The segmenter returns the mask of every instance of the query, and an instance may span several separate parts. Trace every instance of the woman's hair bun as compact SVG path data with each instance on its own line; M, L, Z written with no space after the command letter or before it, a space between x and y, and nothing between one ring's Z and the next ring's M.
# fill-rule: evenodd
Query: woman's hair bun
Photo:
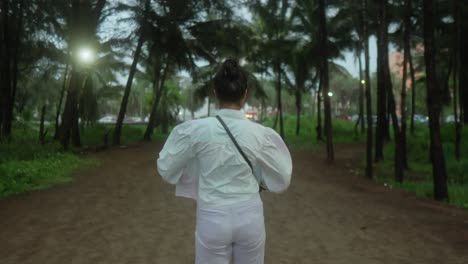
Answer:
M232 81L238 79L241 73L241 69L239 67L238 62L234 59L229 58L225 60L221 67L222 67L222 69L223 77L230 81Z
M237 60L232 58L228 58L222 63L214 77L214 84L216 93L219 100L229 102L238 102L242 97L244 95L247 88L247 73L239 64Z

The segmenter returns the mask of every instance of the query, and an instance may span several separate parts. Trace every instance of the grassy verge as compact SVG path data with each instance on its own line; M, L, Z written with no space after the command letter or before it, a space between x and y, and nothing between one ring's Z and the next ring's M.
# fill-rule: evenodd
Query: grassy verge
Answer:
M81 137L83 145L98 145L103 144L105 134L108 133L108 140L111 145L112 140L114 125L97 124L86 128L82 130ZM124 124L122 129L121 140L121 145L125 145L135 143L142 141L143 136L146 129L146 124ZM166 136L162 134L159 128L155 128L152 137L153 140L164 140Z
M0 198L2 198L15 194L32 190L43 189L56 184L69 182L73 180L71 176L76 169L81 168L95 164L96 161L84 158L71 153L55 152L57 153L51 153L45 157L37 158L30 160L11 160L0 164Z
M38 143L38 129L37 125L24 123L16 123L13 132L14 138L9 142L0 143L0 198L4 198L18 193L47 188L53 185L69 182L73 180L72 175L77 169L84 168L98 164L98 162L80 154L80 151L75 149L65 153L57 142L52 141L52 135L47 136L47 143L43 145ZM90 146L103 144L104 135L114 127L110 125L95 125L86 128L81 131L81 136L82 144ZM122 145L134 143L141 141L145 126L143 125L124 125L122 132ZM153 138L157 140L162 140L165 136L156 130ZM112 130L108 138L110 144L112 140ZM48 129L53 132L53 127Z
M326 143L317 140L316 121L310 114L306 114L301 117L301 126L299 135L296 135L296 115L285 113L284 116L284 126L285 140L289 147L294 150L318 150L321 144ZM335 144L347 144L352 143L365 142L365 136L354 132L354 122L346 121L337 119L333 119L333 140ZM273 127L274 119L275 118L271 117L265 120L264 125L266 126ZM276 130L279 134L279 121Z
M429 160L429 132L426 125L422 125L417 127L414 135L408 134L408 161L410 170L405 172L405 179L403 183L396 183L394 180L393 160L395 148L393 143L387 144L384 149L384 156L386 159L381 163L377 165L376 172L376 179L380 182L384 182L393 186L407 191L416 193L418 196L432 198L433 196L432 171L432 166ZM441 132L445 155L449 196L449 203L456 206L468 209L468 156L465 155L468 153L468 142L464 142L461 146L461 159L456 161L454 153L454 130L453 126L447 124L442 126ZM465 128L462 138L468 138L468 132Z
M417 124L415 134L411 136L408 131L408 157L410 170L405 172L405 181L401 183L394 182L394 165L393 160L395 148L393 142L388 143L384 149L384 161L376 165L375 176L375 181L397 188L412 192L421 197L426 197L432 199L433 195L432 170L432 166L429 160L429 132L426 124ZM444 147L448 179L449 199L449 203L455 206L468 209L468 155L468 142L463 142L461 149L461 159L456 161L454 153L454 125L444 124L441 131ZM319 150L319 147L325 142L318 142L316 138L316 120L309 115L302 116L301 133L297 136L295 132L296 124L296 116L291 114L285 114L284 119L285 139L291 149L296 150ZM333 139L335 144L365 143L365 134L355 134L354 128L355 122L333 119ZM274 121L272 117L264 121L264 125L272 127ZM463 140L468 138L468 129L465 129L462 136ZM279 123L276 130L279 131Z

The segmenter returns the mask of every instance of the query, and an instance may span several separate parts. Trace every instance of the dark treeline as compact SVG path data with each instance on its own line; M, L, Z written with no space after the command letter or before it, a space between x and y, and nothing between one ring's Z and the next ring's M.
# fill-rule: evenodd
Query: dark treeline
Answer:
M284 138L284 93L294 96L297 119L295 134L301 134L301 116L306 95L313 95L315 104L317 141L326 141L328 161L334 160L331 78L350 75L333 61L342 57L344 52L353 52L359 65L359 77L353 85L358 94L354 101L358 113L355 133L365 133L367 138L366 177L373 178L372 164L394 158L396 181L402 182L409 167L407 155L407 134L415 131L417 102L423 101L429 117L430 149L428 156L432 162L435 199L448 200L446 168L440 130L443 106L452 104L455 126L455 156L460 159L461 130L468 120L468 63L467 38L463 37L468 33L468 4L461 0L300 0L232 1L218 0L176 1L154 0L72 0L66 1L2 0L0 7L0 141L7 142L14 138L13 123L36 109L41 109L41 143L45 140L44 116L51 116L54 123L54 138L66 149L71 145L81 147L80 132L85 125L94 123L104 109L117 115L111 135L114 146L121 144L122 128L129 111L139 105L139 115L148 117L142 139L150 140L156 126L166 131L182 105L193 113L203 105L205 99L212 101L212 73L220 61L229 56L238 58L249 72L249 102L261 106L262 114L269 105L277 110L274 125ZM402 53L401 77L396 78L390 63L390 46ZM377 38L377 73L371 76L369 40L373 37ZM180 91L175 83L178 75L182 70L191 76L191 87ZM275 94L274 103L267 98L262 77L274 86ZM395 144L395 157L384 157L384 144ZM425 87L426 99L417 88L421 85ZM126 85L121 85L122 75Z

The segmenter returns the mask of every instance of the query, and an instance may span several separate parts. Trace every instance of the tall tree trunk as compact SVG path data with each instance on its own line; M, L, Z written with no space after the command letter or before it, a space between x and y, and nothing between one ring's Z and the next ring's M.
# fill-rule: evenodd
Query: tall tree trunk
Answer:
M260 123L264 124L263 123L265 119L265 113L266 109L265 104L265 99L262 99L261 102L261 106L260 119Z
M372 114L371 89L370 80L370 67L369 46L368 25L366 13L367 13L367 0L361 0L362 7L362 11L364 20L363 25L363 38L364 42L365 62L365 80L366 110L367 126L366 149L366 177L370 179L373 177L372 159L373 153L372 154L373 146L373 137Z
M2 41L3 47L1 57L3 60L1 67L2 82L0 85L2 85L1 104L2 108L1 111L1 115L0 140L5 138L9 138L11 129L11 120L9 120L9 109L13 102L11 102L11 89L12 85L11 78L11 70L10 45L11 39L8 13L10 9L9 1L3 0L2 3L2 22L3 28Z
M388 92L389 105L388 106L392 122L394 134L395 151L394 156L394 163L395 182L403 182L404 174L404 160L403 158L405 153L404 146L402 140L402 132L399 127L398 120L396 113L396 106L394 96L391 87L387 87L391 89ZM388 75L389 77L389 71L385 70Z
M384 15L386 3L387 0L379 0L379 12L378 33L377 44L378 42L377 75L378 79L377 92L377 121L376 134L375 153L375 158L374 158L376 162L380 161L384 159L383 150L384 141L385 137L386 123L388 122L387 117L387 112L386 105L388 100L387 95L385 71L385 61L384 56L388 49L385 45L385 34L387 30L387 23L386 19Z
M158 106L160 102L160 100L164 91L165 87L164 87L167 76L169 69L169 64L167 64L164 69L163 72L161 79L158 84L156 84L158 88L156 95L155 95L150 114L149 122L145 131L144 138L142 138L146 141L150 141L152 136L156 121L156 118Z
M83 78L82 73L73 69L77 66L73 65L70 77L69 89L68 90L67 97L62 118L62 122L60 128L60 142L64 149L68 149L69 142L72 131L75 121L78 117L78 98L79 92L82 86Z
M277 128L278 121L279 117L279 111L280 110L276 109L275 117L273 123L273 129L276 130Z
M445 160L441 139L440 128L440 114L442 105L441 98L443 98L443 89L438 85L435 55L434 24L433 18L434 20L433 0L424 0L423 3L424 25L424 51L426 70L427 101L429 114L429 120L431 161L432 163L434 186L434 198L437 200L448 200L447 179Z
M459 87L458 75L460 70L460 59L458 55L460 51L461 26L460 24L461 14L460 10L461 8L459 0L453 0L454 28L455 41L454 42L454 50L453 54L454 58L453 63L454 63L453 78L453 102L455 122L455 156L456 160L460 160L461 133L462 123L461 118L458 113L459 109L459 104L457 94L460 91L461 87Z
M7 115L8 118L6 123L7 127L8 135L11 135L12 131L12 126L15 102L16 102L17 86L18 80L19 66L18 68L21 50L21 36L23 32L23 21L24 13L23 15L24 0L20 0L19 5L16 16L17 22L15 33L14 48L13 54L12 69L12 78L11 97Z
M302 105L302 88L300 84L295 84L297 85L296 90L296 109L297 113L296 124L296 135L299 135L300 133L300 128L301 122L300 124Z
M390 74L388 55L388 43L387 0L381 0L381 22L383 26L381 34L382 39L381 48L381 66L380 73L382 77L388 104L386 108L388 112L389 119L387 119L387 112L386 115L386 126L383 131L385 139L388 132L388 128L391 118L394 134L394 141L396 150L394 154L394 167L395 179L398 183L403 181L404 165L403 157L405 156L402 139L402 134L400 129L396 111L395 97L393 91L393 87ZM405 106L403 102L401 106Z
M0 63L0 143L2 140L2 135L3 119L4 105L6 102L5 89L4 76L4 63ZM3 28L1 29L0 30L0 62L4 60L4 57L6 53L5 48L5 35L4 28ZM1 20L0 26L3 25L5 14L4 6L2 5L2 7L0 10L0 22ZM2 4L6 3L6 1L5 0Z
M67 62L64 74L62 87L57 108L55 120L55 129L54 140L60 139L59 138L59 129L60 125L59 122L62 105L65 92L66 88L68 74L69 68L69 63Z
M43 144L45 143L45 139L44 124L45 118L46 106L44 105L41 110L40 126L39 133L39 141L42 145Z
M358 24L356 25L358 34L358 45L357 43L358 54L357 59L358 57L359 73L359 114L358 121L356 125L360 124L361 134L365 133L364 109L364 105L365 87L363 81L364 81L363 72L362 60L363 48L363 41L365 41L363 38L364 16L364 12L361 12L362 4L358 3L363 1L352 2L358 6L356 6L358 13L357 15L358 19Z
M161 124L161 132L164 134L168 134L169 132L169 115L167 107L168 107L167 102L167 89L165 89L163 93L163 98L161 106L162 106L161 113L161 119L162 117Z
M408 52L408 59L410 72L411 80L411 125L410 131L411 129L411 134L414 135L415 129L414 123L415 123L414 117L415 117L416 94L416 86L415 73L411 49L409 49Z
M71 139L73 146L77 147L81 147L80 130L80 111L79 107L84 107L78 102L76 109L76 113L74 115L71 131ZM82 89L84 84L80 86L80 92ZM85 122L85 121L83 119L82 124L83 127ZM83 83L85 82L84 80Z
M328 58L328 38L326 16L326 0L321 0L319 1L321 37L322 57L321 72L323 72L322 76L323 88L322 86L324 96L325 124L326 137L327 153L327 161L334 161L333 137L332 126L332 120L331 111L330 96L328 96L329 90L329 81Z
M361 57L362 51L362 44L360 43L358 62L359 62L359 116L358 121L359 119L362 135L365 131L364 111L364 84L362 84L363 79L362 66L362 61Z
M460 38L458 39L460 47L458 56L460 61L458 77L459 79L459 99L460 117L463 123L462 126L468 124L468 49L465 47L468 47L468 38L466 37L468 34L468 16L466 16L467 12L468 12L466 3L462 4L462 1L458 1L459 5L460 18L459 23L460 27L459 30Z
M114 145L120 145L121 137L121 133L123 122L125 116L133 80L140 55L143 43L144 43L144 32L141 30L140 34L135 52L132 64L130 70L125 90L116 124L114 131L113 140Z
M406 84L407 80L407 68L409 56L410 48L410 36L411 18L412 0L406 0L406 8L404 34L404 39L403 74L402 79L401 102L401 107L400 105L401 113L401 136L400 134L401 151L403 167L406 169L409 167L407 157L407 115L406 109L407 105L406 94L407 88Z
M281 64L277 59L276 63L277 83L277 92L278 98L277 96L278 102L277 100L278 108L279 121L280 129L280 135L283 139L285 138L284 129L283 119L282 102L282 96L281 91L282 93L281 76Z
M320 70L319 76L320 74L319 84L319 88L317 92L317 122L316 131L317 141L323 141L323 135L322 137L323 132L322 125L322 112L321 108L322 102L322 98L321 94L323 94L323 90L322 89L323 85L322 78L322 73Z
M455 122L455 132L454 153L455 157L457 161L460 160L460 156L461 134L461 121L458 112L457 81L457 72L459 67L457 66L459 65L456 50L458 50L458 48L456 48L453 57L454 55L454 61L452 62L456 65L454 65L453 78L453 110Z

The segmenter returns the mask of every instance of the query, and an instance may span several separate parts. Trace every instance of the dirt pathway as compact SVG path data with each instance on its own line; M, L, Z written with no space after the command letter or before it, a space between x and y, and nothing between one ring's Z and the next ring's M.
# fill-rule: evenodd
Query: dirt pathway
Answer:
M157 143L131 147L125 150L118 149L96 155L102 162L101 166L79 174L75 182L42 191L37 191L0 201L0 264L7 264L67 264L110 263L157 264L193 263L193 242L195 203L191 200L174 197L174 188L165 183L156 175L155 156L160 147ZM411 263L468 264L468 212L431 201L417 198L413 195L380 186L353 175L351 169L358 162L356 158L362 156L362 147L350 145L337 146L337 160L334 167L323 162L324 154L303 152L293 153L294 169L292 185L287 193L276 195L267 193L263 194L267 231L266 263L316 263L345 264Z

